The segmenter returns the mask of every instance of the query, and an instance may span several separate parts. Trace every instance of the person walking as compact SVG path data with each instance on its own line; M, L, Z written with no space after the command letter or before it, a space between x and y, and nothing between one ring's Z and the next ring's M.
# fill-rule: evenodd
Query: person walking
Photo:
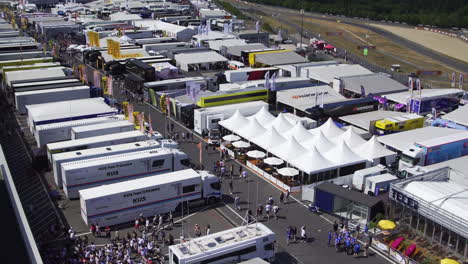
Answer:
M286 190L285 201L285 203L288 203L289 201L290 191L288 190Z
M230 175L231 179L233 179L234 173L234 166L235 165L231 164L230 169Z
M247 173L244 169L242 172L242 177L245 182L247 182Z
M354 257L358 257L360 250L360 245L357 241L354 245Z
M333 227L333 232L336 233L337 233L338 229L338 223L335 221L334 220Z
M270 218L270 213L272 209L272 208L271 204L267 203L265 207L266 217L267 215L267 220L271 219Z
M281 192L279 198L280 203L283 204L284 202L284 198L285 196L283 192Z
M240 211L241 210L240 203L240 197L236 194L234 201L235 207L236 209Z
M327 246L330 247L331 246L331 242L333 237L333 234L331 230L328 232L328 241Z
M292 233L295 244L297 241L297 228L296 226L292 226Z
M361 225L359 224L357 225L355 231L356 229L356 237L359 238L361 229Z
M267 202L268 204L273 205L274 204L274 200L272 196L273 195L269 195Z
M226 171L225 167L223 166L221 167L220 178L223 179L224 178Z
M353 251L351 243L351 240L348 236L345 240L345 249L346 255L349 255L353 253Z
M207 235L209 235L211 230L211 228L209 224L207 224L205 228L206 234Z
M149 229L149 225L150 223L149 218L146 218L145 223L145 230L147 231Z
M292 238L292 228L293 227L289 226L286 231L287 241L287 245L289 245Z
M301 228L301 238L305 244L308 241L306 229L305 225L304 224Z
M335 248L336 252L339 252L340 250L340 237L336 232L335 235L335 242L334 240Z
M229 183L229 191L232 196L233 193L233 183L232 178Z
M171 227L175 226L174 225L174 222L172 212L169 212L168 219L170 226Z
M201 230L198 224L196 224L194 229L195 233L196 238L197 237L200 237L201 235Z
M278 218L278 213L279 209L278 205L274 205L272 209L273 210L273 214L275 218L276 221Z
M136 217L134 227L135 231L137 231L138 233L139 229L139 219L137 218Z
M257 208L257 210L256 214L257 220L263 219L263 208L262 204L259 204Z
M238 172L239 170L239 176L241 176L243 169L242 165L240 165L239 168Z
M160 216L159 214L159 219L158 228L159 230L164 229L164 222L162 214Z
M368 257L369 243L367 242L365 242L364 247L364 256L367 257Z

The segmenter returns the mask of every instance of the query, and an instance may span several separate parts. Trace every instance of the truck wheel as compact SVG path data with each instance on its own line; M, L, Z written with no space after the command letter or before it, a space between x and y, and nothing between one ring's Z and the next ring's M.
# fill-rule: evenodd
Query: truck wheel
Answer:
M208 204L211 205L216 203L216 198L214 197L210 197L208 200Z

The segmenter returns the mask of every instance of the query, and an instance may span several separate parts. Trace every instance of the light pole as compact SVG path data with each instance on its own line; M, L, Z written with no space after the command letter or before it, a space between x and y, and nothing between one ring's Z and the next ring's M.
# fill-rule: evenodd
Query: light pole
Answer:
M300 42L300 49L304 48L303 47L303 24L304 14L303 3L301 0L301 8L300 12L301 16L301 25Z

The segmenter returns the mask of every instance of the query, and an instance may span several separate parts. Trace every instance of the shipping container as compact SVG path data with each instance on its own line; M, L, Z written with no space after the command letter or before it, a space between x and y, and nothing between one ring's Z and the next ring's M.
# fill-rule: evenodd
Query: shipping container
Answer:
M61 165L63 188L64 192L69 199L79 198L79 190L85 189L102 185L124 181L137 178L146 177L150 175L160 174L189 168L190 164L188 156L179 150L165 149L150 150L128 153L97 158L65 163Z
M221 195L219 178L205 171L198 172L191 169L187 169L174 172L157 175L151 174L144 178L90 188L79 191L81 212L81 216L87 225L96 224L103 226L110 226L134 221L135 216L151 217L157 214L164 214L175 211L178 205L184 202L188 202L203 199L208 203L213 203L220 199Z
M55 182L58 188L62 188L61 164L76 161L95 158L106 156L115 155L134 152L155 149L161 147L161 145L158 141L154 140L149 140L145 141L140 141L109 146L100 147L68 152L53 154L52 157L52 168Z
M125 132L132 131L134 130L134 124L127 121L127 120L118 121L109 123L105 123L95 124L77 127L73 127L71 130L71 139L75 140L76 139L86 138L91 137L110 134Z

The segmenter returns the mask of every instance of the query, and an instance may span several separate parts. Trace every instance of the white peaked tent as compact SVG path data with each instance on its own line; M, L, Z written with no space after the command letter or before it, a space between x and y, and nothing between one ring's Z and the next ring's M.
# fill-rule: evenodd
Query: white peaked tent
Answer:
M257 120L262 126L266 127L275 120L275 116L272 115L268 110L267 106L263 106L257 113L251 116L250 116L246 118L250 120L254 119L258 119Z
M274 127L269 127L263 134L253 138L251 141L252 142L264 149L267 150L275 146L277 146L285 142L286 140L285 138L280 135Z
M323 132L324 135L328 138L333 138L338 136L344 133L340 128L339 129L330 117L326 122L319 127L314 129L309 130L309 132L310 132L315 135L315 134L319 133L319 131Z
M315 148L322 153L325 153L335 148L337 144L335 144L329 140L325 136L320 130L319 133L311 138L312 139L303 142L302 144L306 149L310 149Z
M298 157L302 155L308 151L300 144L298 142L294 137L290 137L287 141L280 145L269 149L270 152L276 156L286 161L288 161Z
M378 158L391 156L395 157L396 153L385 148L378 140L376 136L373 136L370 140L366 142L362 145L356 148L355 147L356 154L357 153L362 157L366 158L367 159L378 159Z
M268 127L272 126L273 127L281 134L282 134L286 132L292 128L293 126L284 116L281 112L275 119L275 120L268 125Z
M332 169L338 166L323 156L317 149L318 148L314 147L305 154L300 156L297 158L292 160L290 163L291 164L307 174L313 173L317 173L323 171Z
M239 110L236 110L236 111L233 116L225 120L219 121L218 124L231 131L235 132L247 124L248 120L248 119L241 114Z
M314 137L313 136L307 129L305 129L301 122L297 122L292 129L284 133L283 136L286 138L292 137L293 136L301 143L305 141L310 140Z
M333 162L342 166L350 165L365 161L367 160L354 153L345 142L342 142L334 148L324 154L326 158L327 158Z
M256 118L249 120L247 124L246 125L245 123L243 127L238 127L236 133L242 137L249 140L252 138L262 134L267 130L262 126L259 123Z
M348 129L342 134L332 139L337 145L343 141L347 143L347 145L354 149L363 145L364 144L368 142L362 138L355 130L353 127L348 127Z

